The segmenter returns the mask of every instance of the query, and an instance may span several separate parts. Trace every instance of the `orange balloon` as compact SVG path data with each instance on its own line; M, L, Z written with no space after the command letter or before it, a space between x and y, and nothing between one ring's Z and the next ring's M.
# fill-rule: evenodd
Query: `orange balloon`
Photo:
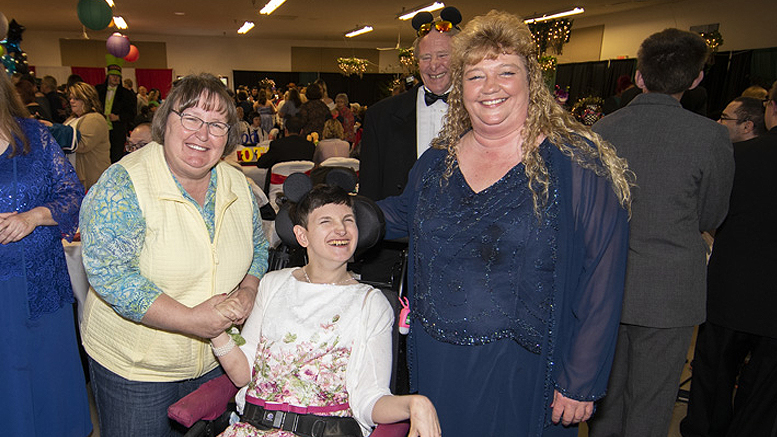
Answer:
M139 52L136 46L134 45L130 45L130 49L129 52L123 59L127 61L128 62L136 62L139 57Z

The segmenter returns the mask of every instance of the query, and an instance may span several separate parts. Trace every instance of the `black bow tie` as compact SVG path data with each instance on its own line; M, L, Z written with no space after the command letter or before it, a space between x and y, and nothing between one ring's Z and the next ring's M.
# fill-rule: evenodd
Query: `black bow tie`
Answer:
M426 105L429 106L436 102L437 100L441 100L446 103L448 99L449 93L446 93L442 95L438 95L431 92L425 88L424 89L425 93L424 98Z

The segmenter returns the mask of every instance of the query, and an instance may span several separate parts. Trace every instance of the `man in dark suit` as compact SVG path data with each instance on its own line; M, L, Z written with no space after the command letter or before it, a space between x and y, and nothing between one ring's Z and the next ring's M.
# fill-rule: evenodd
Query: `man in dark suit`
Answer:
M429 33L416 39L414 43L414 52L423 84L401 94L380 101L367 110L364 123L360 160L360 184L359 193L376 201L387 197L401 194L407 182L407 175L418 157L429 147L429 143L441 129L443 116L447 110L447 94L452 86L449 70L451 37L459 31L454 27L442 33L433 26Z
M133 92L122 86L121 66L113 63L107 66L107 76L104 83L96 85L96 89L103 107L103 111L109 126L109 136L111 145L110 156L112 164L118 161L125 155L125 143L129 129L135 117L137 109L136 99Z
M312 161L315 150L315 145L301 136L301 132L304 126L304 121L299 117L295 116L286 121L285 130L285 137L272 141L269 146L269 150L257 160L256 166L260 168L270 168L277 163L300 160L305 160Z
M638 185L632 190L633 197L628 259L622 317L607 394L589 425L591 437L616 436L667 437L682 369L685 363L694 327L705 320L706 280L706 246L702 238L702 232L715 230L726 216L734 172L733 153L727 130L713 121L681 108L680 99L686 90L694 88L701 82L708 51L706 43L696 34L676 29L666 29L647 38L639 48L636 83L644 92L634 98L629 105L603 118L592 129L616 147L619 155L625 158L636 175Z
M720 122L729 128L732 137L736 167L728 215L717 231L708 271L707 320L699 329L693 362L691 388L687 413L680 426L683 437L736 437L773 435L777 421L777 289L774 267L777 263L777 237L774 233L774 221L777 216L777 174L774 170L777 164L777 81L772 88L765 112L761 100L748 97L737 98L723 110ZM748 354L751 359L742 367ZM732 400L737 380L736 397Z

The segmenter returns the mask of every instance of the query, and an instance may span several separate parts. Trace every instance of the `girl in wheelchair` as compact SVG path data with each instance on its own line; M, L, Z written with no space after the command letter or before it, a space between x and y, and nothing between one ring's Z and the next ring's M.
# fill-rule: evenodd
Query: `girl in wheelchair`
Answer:
M376 424L411 420L409 436L438 437L441 433L435 409L427 398L419 395L393 396L389 390L393 312L387 300L380 291L357 281L347 270L347 263L356 249L359 233L352 197L339 187L319 184L292 206L289 212L297 242L307 249L309 263L301 268L289 268L268 273L262 278L253 310L241 332L247 343L237 348L231 337L225 333L211 340L213 350L232 382L242 388L237 398L241 421L230 426L221 436L271 436L276 437L311 436L364 436ZM219 309L226 314L232 309L225 307Z

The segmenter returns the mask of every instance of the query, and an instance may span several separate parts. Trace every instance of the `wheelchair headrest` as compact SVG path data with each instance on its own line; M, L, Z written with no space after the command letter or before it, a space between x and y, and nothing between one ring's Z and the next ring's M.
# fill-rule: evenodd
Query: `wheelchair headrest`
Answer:
M374 201L363 196L353 195L353 206L357 227L359 231L359 237L357 243L357 251L370 248L383 238L385 227L385 220L381 210ZM302 173L293 173L285 180L283 185L284 193L288 201L281 206L275 221L275 228L282 242L293 247L300 247L293 232L293 225L289 212L292 203L298 203L313 187L310 177ZM326 176L326 184L337 186L348 192L354 191L356 184L355 175L346 169L333 168Z

